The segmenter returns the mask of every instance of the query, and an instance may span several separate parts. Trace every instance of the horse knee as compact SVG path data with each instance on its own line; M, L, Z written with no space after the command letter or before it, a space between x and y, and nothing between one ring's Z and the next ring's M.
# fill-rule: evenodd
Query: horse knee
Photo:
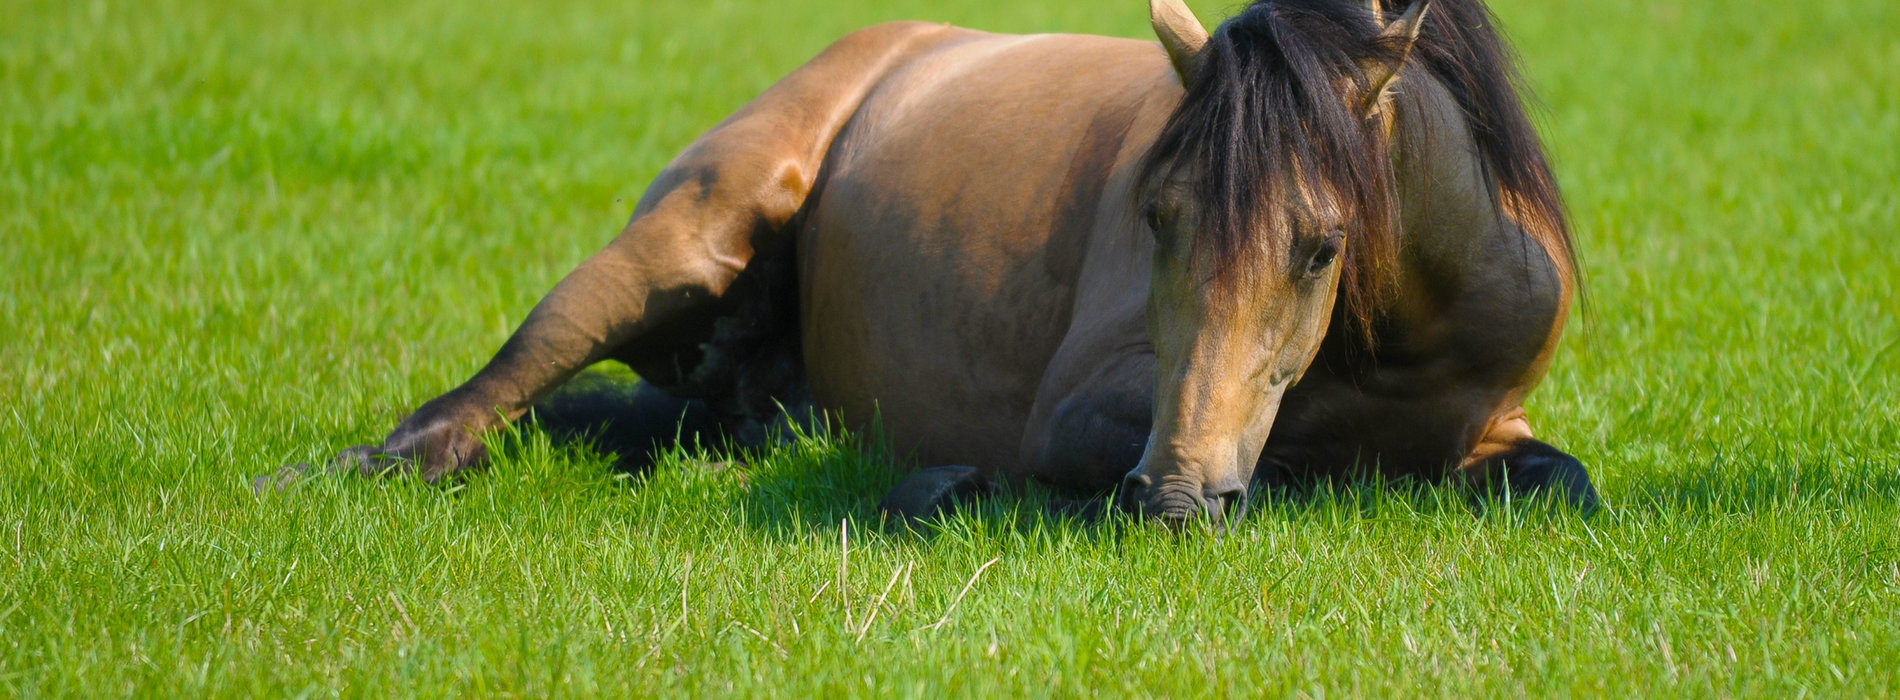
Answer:
M995 486L981 470L966 466L947 466L925 469L913 474L887 494L877 507L880 513L907 521L915 521L938 515L953 507L958 503L994 492Z
M1106 491L1116 487L1124 476L1138 464L1148 438L1149 428L1145 421L1131 417L1127 400L1112 396L1085 394L1066 399L1055 409L1045 429L1048 434L1044 448L1034 468L1034 474L1041 482L1064 488L1088 491Z

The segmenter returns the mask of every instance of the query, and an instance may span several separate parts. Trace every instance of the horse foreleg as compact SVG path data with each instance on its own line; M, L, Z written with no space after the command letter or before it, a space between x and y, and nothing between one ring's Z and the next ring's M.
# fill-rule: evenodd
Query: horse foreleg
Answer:
M1004 474L1015 483L1030 480L1076 494L1104 494L1114 489L1137 464L1147 441L1151 411L1152 356L1127 355L1105 362L1098 360L1086 378L1072 386L1053 390L1033 412L1026 430L1023 461ZM923 469L904 480L885 497L878 507L886 514L911 519L926 518L952 508L955 504L996 491L991 475L971 466L949 466ZM1057 500L1054 509L1065 514L1089 516L1100 510L1100 498Z

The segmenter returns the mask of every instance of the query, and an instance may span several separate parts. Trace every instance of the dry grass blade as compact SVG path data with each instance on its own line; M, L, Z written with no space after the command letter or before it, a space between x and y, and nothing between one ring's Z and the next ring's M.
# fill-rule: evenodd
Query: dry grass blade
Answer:
M901 576L909 570L912 565L909 561L895 569L885 588L867 610L865 621L860 628L855 640L862 642L880 611L891 590L895 588Z
M971 576L939 620L922 629L933 630L947 624L961 602L970 591L984 571L1000 561L1002 557L998 556L981 565Z

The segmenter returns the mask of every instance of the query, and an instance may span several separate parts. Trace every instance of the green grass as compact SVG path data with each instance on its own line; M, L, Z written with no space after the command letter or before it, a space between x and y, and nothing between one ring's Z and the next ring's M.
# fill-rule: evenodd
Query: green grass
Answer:
M1593 294L1532 410L1542 435L1588 462L1613 510L1589 522L1512 507L1475 517L1452 492L1354 488L1262 507L1225 537L1178 537L1140 523L1081 524L1038 518L1034 500L999 499L920 535L880 526L871 507L892 479L888 461L841 439L813 439L721 469L684 454L641 479L614 477L603 457L528 432L501 437L495 467L450 491L402 481L318 480L282 496L253 497L244 478L379 437L408 410L473 372L552 282L617 231L644 183L689 140L846 30L887 18L927 18L998 30L1144 34L1142 2L861 0L678 3L557 0L511 3L8 0L0 27L0 695L768 694L1090 694L1900 694L1900 289L1900 103L1900 10L1885 0L1797 3L1499 1L1545 108L1545 132L1572 205Z

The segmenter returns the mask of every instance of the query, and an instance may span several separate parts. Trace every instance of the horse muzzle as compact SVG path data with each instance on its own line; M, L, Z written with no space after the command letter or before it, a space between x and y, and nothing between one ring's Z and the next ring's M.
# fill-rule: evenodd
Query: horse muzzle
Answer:
M1248 491L1245 483L1235 478L1210 482L1184 475L1166 475L1157 480L1138 468L1124 477L1119 502L1123 509L1147 517L1153 517L1171 526L1180 527L1205 516L1220 527L1230 524L1244 515L1247 507Z

